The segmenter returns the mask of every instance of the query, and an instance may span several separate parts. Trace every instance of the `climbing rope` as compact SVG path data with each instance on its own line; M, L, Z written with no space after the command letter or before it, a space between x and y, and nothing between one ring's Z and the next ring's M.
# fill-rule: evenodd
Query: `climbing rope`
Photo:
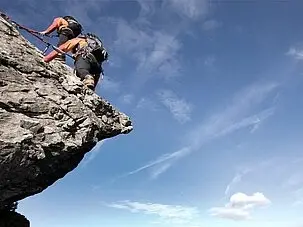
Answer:
M9 16L2 12L0 12L0 16L8 22L13 26L18 29L20 29L26 31L30 34L38 39L46 45L45 50L44 48L43 54L45 54L47 50L51 47L56 51L64 55L66 55L73 59L75 58L73 56L66 53L61 50L57 47L52 44L41 37L42 36L46 36L50 38L59 36L57 35L41 35L39 32L32 29L30 29L18 23L10 18Z
M20 24L13 20L8 16L4 13L0 11L0 16L6 21L10 24L17 29L20 29L26 31L30 34L38 39L46 45L45 50L44 48L43 54L45 54L49 47L52 47L54 50L63 55L65 55L73 59L74 61L74 56L71 55L66 53L55 46L41 37L42 36L46 36L52 38L52 37L56 37L59 35L43 35L39 33L39 32L32 29L30 29ZM101 77L102 81L104 77L104 72L102 66L101 68Z

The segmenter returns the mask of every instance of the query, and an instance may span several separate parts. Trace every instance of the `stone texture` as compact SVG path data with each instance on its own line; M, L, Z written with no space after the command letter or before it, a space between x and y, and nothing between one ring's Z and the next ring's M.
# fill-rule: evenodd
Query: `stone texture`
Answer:
M77 167L84 155L92 149L98 141L116 136L120 134L127 134L133 129L130 118L116 109L108 102L101 98L93 92L84 88L79 79L74 76L71 68L55 60L50 63L44 63L41 52L29 42L15 29L0 18L0 146L0 211L8 205L32 195L39 193Z

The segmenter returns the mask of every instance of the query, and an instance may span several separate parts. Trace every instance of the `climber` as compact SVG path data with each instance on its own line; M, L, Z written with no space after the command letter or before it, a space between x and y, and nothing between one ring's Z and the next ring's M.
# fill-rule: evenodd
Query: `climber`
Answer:
M96 35L89 33L79 36L70 40L59 46L58 50L54 50L43 58L45 62L49 62L58 56L59 52L65 53L70 52L73 54L74 63L76 76L78 76L87 88L94 90L97 84L101 74L103 74L102 63L108 59L108 53L104 47L102 42Z
M58 47L63 44L67 41L78 36L82 31L82 26L74 17L70 16L65 16L63 17L59 17L55 18L50 26L45 30L41 32L38 32L42 35L47 35L51 33L56 29L57 29L58 37L58 41L57 45ZM65 55L58 54L58 60L65 62Z

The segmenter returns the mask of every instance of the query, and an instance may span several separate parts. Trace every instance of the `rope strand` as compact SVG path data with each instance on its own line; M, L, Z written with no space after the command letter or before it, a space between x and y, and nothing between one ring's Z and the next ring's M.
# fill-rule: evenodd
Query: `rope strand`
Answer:
M8 21L9 22L15 27L26 31L38 39L45 44L46 44L46 46L43 52L44 55L46 51L47 51L50 46L56 51L64 55L66 55L71 58L74 59L74 57L73 56L68 54L64 52L58 48L56 47L52 44L41 37L40 38L41 34L39 32L32 29L30 29L20 24L13 20L8 16L5 13L1 12L0 13L1 17ZM58 35L43 35L51 38L54 37L58 37Z

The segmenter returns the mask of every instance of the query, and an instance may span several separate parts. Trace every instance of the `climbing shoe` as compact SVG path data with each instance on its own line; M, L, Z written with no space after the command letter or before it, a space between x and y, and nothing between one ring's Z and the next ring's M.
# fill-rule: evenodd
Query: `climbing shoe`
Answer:
M95 82L94 77L90 75L86 75L83 81L84 85L88 88L92 90L94 90L95 86Z

